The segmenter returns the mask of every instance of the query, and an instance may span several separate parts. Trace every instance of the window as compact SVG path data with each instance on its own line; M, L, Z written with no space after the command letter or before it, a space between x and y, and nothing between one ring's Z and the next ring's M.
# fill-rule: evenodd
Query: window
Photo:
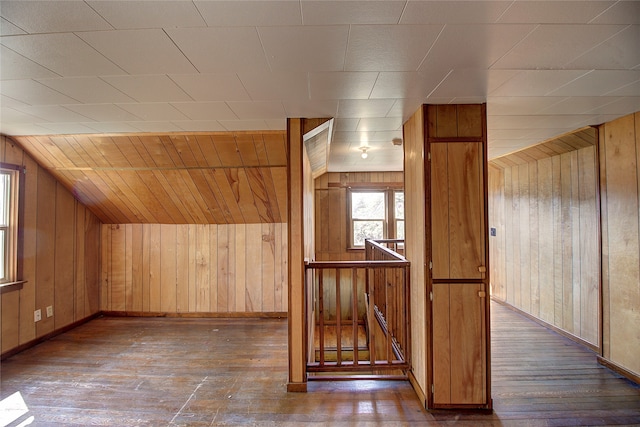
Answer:
M348 193L349 203L350 248L363 248L367 238L374 239L381 239L404 238L404 192L396 190L358 190L350 189Z
M20 176L17 167L9 165L0 165L0 283L12 282L17 280L17 248L18 240L17 236L18 226L18 196Z

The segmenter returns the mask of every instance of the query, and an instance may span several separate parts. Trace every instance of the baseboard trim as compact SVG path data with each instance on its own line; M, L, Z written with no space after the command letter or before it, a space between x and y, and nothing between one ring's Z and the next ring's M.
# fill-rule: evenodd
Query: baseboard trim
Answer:
M410 383L422 405L426 409L428 409L427 399L425 394L419 384L417 379L413 373L410 369L407 374L408 379Z
M619 365L612 361L601 356L598 356L597 359L598 363L619 374L625 377L636 384L636 385L640 385L640 375L637 374Z
M593 351L599 355L601 349L597 346L581 338L551 324L528 313L502 300L496 298L492 296L491 299L495 302L510 309L515 312L542 326L555 332Z
M98 312L85 318L77 321L27 342L5 352L0 355L0 360L4 360L28 349L34 347L39 344L71 330L81 325L101 316L102 312Z
M103 311L102 314L107 317L154 317L177 318L287 318L287 312L188 312L181 313L171 312L152 312L130 311Z

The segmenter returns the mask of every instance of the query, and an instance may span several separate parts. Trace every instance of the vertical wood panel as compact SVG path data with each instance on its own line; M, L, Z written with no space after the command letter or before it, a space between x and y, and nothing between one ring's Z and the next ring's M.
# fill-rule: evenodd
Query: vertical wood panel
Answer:
M433 331L433 341L440 344L433 347L433 383L438 386L434 388L433 400L435 404L450 404L452 401L452 377L450 335L451 337L451 319L450 315L451 303L451 286L447 284L433 284L433 323L432 327Z
M54 315L54 326L55 330L74 322L74 307L75 291L74 276L75 206L75 201L71 194L61 187L56 190L55 213L55 236L54 283L54 299L46 306L53 305ZM44 310L43 318L47 315Z
M450 278L451 275L450 266L449 213L449 198L448 191L449 187L448 174L448 149L447 144L441 143L436 143L430 145L431 163L431 175L430 179L431 185L431 202L432 206L431 219L432 240L434 243L432 249L432 259L433 263L432 274L433 278Z
M191 270L189 260L190 251L189 230L189 225L181 224L176 226L176 300L176 312L189 312L189 287Z
M177 262L177 227L169 225L160 225L160 311L165 312L177 312L177 278L176 274Z
M54 318L46 318L45 307L53 304L55 300L55 289L54 285L55 273L55 240L56 184L55 180L43 168L38 168L37 195L37 250L36 274L38 281L36 292L36 308L43 310L42 320L36 324L36 336L41 336L54 330Z
M38 167L34 160L28 156L24 156L24 163L26 170L24 185L25 185L24 202L24 222L23 267L23 278L28 282L24 284L20 297L20 345L32 340L36 337L36 327L33 321L33 314L36 307L36 286L37 282L36 271L37 243L37 235L36 231L37 223L37 193Z

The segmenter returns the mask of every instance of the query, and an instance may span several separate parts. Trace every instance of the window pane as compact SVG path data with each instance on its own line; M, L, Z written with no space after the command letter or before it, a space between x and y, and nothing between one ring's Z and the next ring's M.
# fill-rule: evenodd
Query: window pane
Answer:
M4 229L0 229L0 280L6 280L6 270L5 265L7 261L6 258L5 246L6 244L6 232Z
M395 218L398 219L404 219L404 193L402 192L396 192L394 193L395 203Z
M10 191L10 175L5 173L0 173L0 226L8 226L9 220L9 213Z
M396 222L396 238L399 239L404 239L405 235L404 230L404 222L403 220L399 220L397 221Z
M385 198L383 192L351 192L351 200L352 218L357 219L379 219L383 220L385 217Z
M383 221L353 221L354 235L354 246L364 246L366 238L375 239L383 239Z

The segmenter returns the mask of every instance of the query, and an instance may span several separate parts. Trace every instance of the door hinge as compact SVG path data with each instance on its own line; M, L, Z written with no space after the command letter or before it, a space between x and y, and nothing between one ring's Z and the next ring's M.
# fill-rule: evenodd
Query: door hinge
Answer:
M434 384L432 384L431 387L431 393L434 394L435 390Z
M433 267L433 262L431 261L429 261L429 269L431 270Z
M431 154L429 151L427 154L428 161L431 161Z
M433 301L433 292L431 291L430 290L429 295L430 301Z

